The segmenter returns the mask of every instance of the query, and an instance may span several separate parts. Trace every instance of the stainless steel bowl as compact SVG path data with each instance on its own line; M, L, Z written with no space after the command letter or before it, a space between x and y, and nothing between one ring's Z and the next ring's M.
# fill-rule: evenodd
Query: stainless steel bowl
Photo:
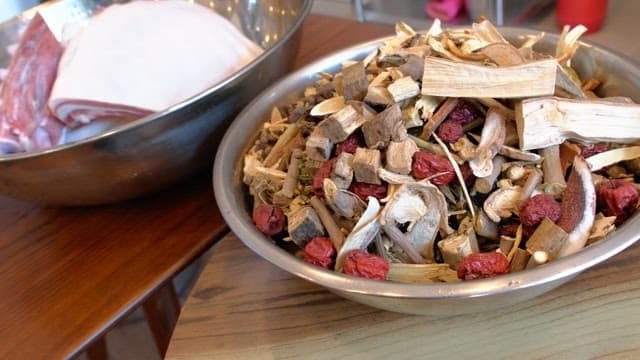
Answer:
M286 72L298 48L300 24L311 9L312 0L195 0L209 7L231 20L243 33L267 49L261 56L217 85L163 111L80 141L42 151L0 156L0 193L41 204L72 206L110 203L150 193L175 183L211 166L217 145L228 125L245 104ZM6 49L8 45L17 43L19 31L37 11L41 12L54 31L62 31L62 25L68 20L86 18L98 9L113 3L128 2L120 0L62 0L50 2L29 10L17 17L0 25L0 67L7 67L11 59Z
M492 278L458 283L428 284L408 284L375 281L353 277L325 270L301 261L276 245L257 230L252 222L248 199L241 180L242 162L243 155L252 144L262 122L267 119L273 106L286 104L292 99L301 94L304 88L315 80L314 74L321 71L332 72L339 70L340 63L350 59L361 59L377 46L381 39L352 47L324 58L293 73L265 91L241 112L227 132L218 150L213 172L213 182L217 203L225 219L234 233L252 250L277 266L302 278L320 285L343 297L372 306L393 311L417 314L461 314L500 308L540 295L570 280L582 271L616 254L634 243L640 235L640 218L635 216L608 238L571 255L533 269ZM638 101L640 94L640 68L622 56L601 47L594 46L589 48L581 48L572 62L585 77L593 75L603 80L603 95L626 95ZM520 36L531 32L523 29L506 28L501 30L509 40L516 41ZM548 35L538 49L548 52L554 51L557 36Z

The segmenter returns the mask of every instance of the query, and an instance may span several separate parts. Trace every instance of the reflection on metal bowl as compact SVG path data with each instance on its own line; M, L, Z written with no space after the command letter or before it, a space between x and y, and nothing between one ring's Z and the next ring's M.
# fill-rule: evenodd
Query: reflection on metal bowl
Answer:
M284 74L288 70L299 43L298 29L311 8L311 0L271 0L263 1L239 0L196 0L201 4L211 8L230 20L248 37L264 47L266 51L251 63L218 84L194 96L163 111L109 130L96 136L42 151L0 156L0 193L45 205L70 206L104 204L144 195L176 183L211 165L218 141L233 118L253 97ZM27 11L19 16L0 25L0 67L7 67L11 59L6 47L18 42L20 30L38 10L54 32L62 31L62 27L68 20L80 20L88 17L97 10L112 3L121 3L127 1L103 0L61 0L50 2Z
M339 71L341 62L352 59L362 59L380 44L379 40L352 47L326 57L291 74L267 90L241 112L227 132L219 148L214 169L213 185L218 205L225 219L234 233L252 250L275 265L297 276L320 285L337 294L349 299L386 310L417 314L456 314L477 312L500 308L538 296L572 279L580 272L620 252L635 242L640 235L640 218L635 216L606 239L596 243L574 254L535 268L491 278L455 283L409 284L386 281L374 281L333 272L304 262L279 247L257 230L252 220L246 189L242 182L242 170L243 156L253 143L255 136L274 105L286 105L287 101L300 95L305 87L315 80L310 74ZM609 50L596 46L580 48L571 64L586 78L593 76L603 80L601 96L612 96L625 95L639 101L640 77L640 68L629 60ZM558 37L547 34L537 49L547 53L553 53ZM519 43L518 39L521 35L533 33L527 30L505 28L500 30L509 40ZM251 132L254 136L244 137Z

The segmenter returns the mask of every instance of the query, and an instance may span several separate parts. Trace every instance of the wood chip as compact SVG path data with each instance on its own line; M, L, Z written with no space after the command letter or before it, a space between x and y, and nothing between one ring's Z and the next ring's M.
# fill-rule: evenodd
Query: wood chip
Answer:
M542 60L521 65L501 68L494 68L469 64L464 64L448 60L430 57L425 59L425 65L421 91L423 95L431 95L453 97L473 97L483 93L483 97L502 98L512 98L553 95L555 90L556 68L557 64L555 60Z
M640 105L636 104L615 103L599 100L578 100L553 97L544 97L524 100L516 108L516 121L521 149L525 150L542 148L559 144L568 139L591 143L613 141L619 143L630 143L640 139Z

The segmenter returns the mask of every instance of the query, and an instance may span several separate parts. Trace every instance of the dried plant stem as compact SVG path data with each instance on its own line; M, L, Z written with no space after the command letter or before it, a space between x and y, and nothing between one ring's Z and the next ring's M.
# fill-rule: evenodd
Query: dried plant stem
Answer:
M472 202L463 176L458 165L450 152L447 147L438 136L434 132L433 136L440 146L445 153L450 162L451 163L458 180L463 191L464 196L469 208L470 213L472 218L475 218L475 210Z
M407 240L405 236L396 226L390 224L386 224L382 226L382 227L387 236L403 250L409 257L413 263L417 264L421 264L425 262L422 257L411 243Z
M282 194L286 197L291 199L294 195L296 186L298 181L299 167L302 155L302 153L299 149L295 149L292 153L287 173L285 177L284 182L282 189Z
M283 133L278 139L272 149L267 156L264 161L264 167L270 167L275 164L286 151L288 148L286 145L296 136L299 130L299 126L295 123L291 123Z
M332 216L330 212L321 200L318 197L314 196L310 199L310 204L314 209L317 213L330 238L333 243L335 248L338 250L342 247L345 239L344 235L335 221Z
M520 196L516 204L520 204L530 197L536 188L542 181L542 173L536 168L532 168L528 173L526 181L522 187L522 191Z
M560 160L559 149L559 145L552 145L541 150L541 153L544 158L542 165L543 166L544 180L545 183L566 185L566 183Z

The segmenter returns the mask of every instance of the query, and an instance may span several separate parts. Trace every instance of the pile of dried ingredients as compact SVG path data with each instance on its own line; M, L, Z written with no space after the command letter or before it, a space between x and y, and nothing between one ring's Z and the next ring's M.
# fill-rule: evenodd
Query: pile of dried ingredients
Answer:
M519 47L507 41L488 20L481 20L468 29L444 30L437 21L426 33L417 33L403 22L396 25L396 35L362 60L345 62L338 74L320 73L316 85L306 88L301 99L286 107L275 108L244 160L243 179L253 199L253 219L259 230L307 262L329 269L367 278L405 282L446 282L490 277L534 267L573 253L605 237L634 213L639 199L635 177L640 175L640 146L633 146L640 138L640 106L627 98L598 98L599 79L581 79L570 65L585 27L564 28L554 55L537 53L533 47L544 35L527 36Z

